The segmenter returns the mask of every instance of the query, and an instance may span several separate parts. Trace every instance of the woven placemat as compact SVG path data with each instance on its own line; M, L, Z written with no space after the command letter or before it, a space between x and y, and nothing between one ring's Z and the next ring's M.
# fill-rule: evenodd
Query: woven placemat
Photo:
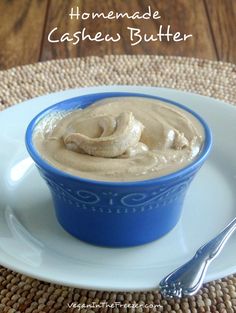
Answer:
M155 56L122 56L93 57L52 61L19 67L0 72L0 110L17 103L47 93L77 87L118 84L129 85L143 85L168 87L195 92L223 100L236 105L236 66L232 64L187 58ZM37 313L56 312L79 312L83 313L104 312L183 312L236 312L236 275L232 275L226 278L205 284L196 296L180 299L164 300L158 291L129 293L92 291L66 287L43 282L20 274L0 266L0 313L6 312L10 313L31 312ZM78 306L74 308L68 308L73 303ZM117 308L110 307L118 301Z

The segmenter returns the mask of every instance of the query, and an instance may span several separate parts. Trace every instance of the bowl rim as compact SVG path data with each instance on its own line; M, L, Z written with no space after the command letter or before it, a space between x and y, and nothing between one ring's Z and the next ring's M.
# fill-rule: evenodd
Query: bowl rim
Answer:
M169 99L157 96L134 92L100 92L96 93L90 93L67 99L56 103L46 108L37 114L30 122L27 127L25 135L25 144L28 152L38 167L40 167L51 174L58 175L71 180L79 181L93 185L108 186L123 186L128 187L148 185L158 183L164 183L170 180L174 180L181 177L185 176L194 171L203 163L210 151L212 146L212 133L209 127L203 118L196 112L184 105ZM200 123L203 128L205 137L203 146L200 152L192 162L183 168L169 174L149 179L133 181L119 181L97 180L78 176L68 173L57 168L45 161L35 147L32 139L35 127L46 115L54 111L59 106L66 104L70 104L82 98L96 98L98 96L102 98L97 99L100 100L107 98L118 97L141 97L158 100L178 107L186 111L195 117ZM97 101L96 99L84 107L88 106ZM82 104L76 108L83 107Z

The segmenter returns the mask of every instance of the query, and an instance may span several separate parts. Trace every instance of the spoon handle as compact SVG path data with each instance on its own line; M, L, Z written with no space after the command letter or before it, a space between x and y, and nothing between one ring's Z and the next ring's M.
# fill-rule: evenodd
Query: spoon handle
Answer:
M229 238L236 228L236 218L234 218L217 236L207 243L198 249L196 253L193 258L182 266L177 269L164 278L160 283L160 287L161 291L164 296L175 297L181 297L184 295L193 295L199 290L202 285L205 274L207 269L210 264L219 254L223 248Z

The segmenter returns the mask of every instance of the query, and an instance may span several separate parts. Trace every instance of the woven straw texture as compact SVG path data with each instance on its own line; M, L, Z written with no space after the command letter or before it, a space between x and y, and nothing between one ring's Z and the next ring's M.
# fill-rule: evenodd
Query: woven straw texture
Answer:
M143 85L169 87L198 93L220 99L236 105L236 66L232 64L187 58L154 56L123 56L90 57L79 59L72 59L52 61L19 67L0 72L0 110L17 103L43 94L76 87L119 84L128 85ZM236 312L236 275L232 275L224 279L205 284L196 296L180 299L164 300L158 291L130 293L92 291L66 287L43 282L12 271L0 266L0 313L6 312L10 313L31 312L37 313L56 312L79 312L83 313L104 312L110 313L141 312L211 312L230 313ZM77 308L69 308L68 304L76 303ZM108 307L116 302L120 303L116 308ZM78 304L83 304L86 306L80 309ZM128 307L132 304L137 308ZM100 304L97 308L95 304Z

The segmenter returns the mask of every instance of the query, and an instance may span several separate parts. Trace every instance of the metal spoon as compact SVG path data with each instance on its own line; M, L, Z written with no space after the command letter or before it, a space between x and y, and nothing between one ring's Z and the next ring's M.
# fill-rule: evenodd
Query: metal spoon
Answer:
M168 275L161 281L159 285L161 294L165 297L171 298L175 297L180 298L184 296L190 296L196 294L201 287L208 267L213 260L219 255L227 241L235 230L236 228L236 218L234 218L217 236L207 243L198 249L196 253L193 258L183 265L172 272Z

